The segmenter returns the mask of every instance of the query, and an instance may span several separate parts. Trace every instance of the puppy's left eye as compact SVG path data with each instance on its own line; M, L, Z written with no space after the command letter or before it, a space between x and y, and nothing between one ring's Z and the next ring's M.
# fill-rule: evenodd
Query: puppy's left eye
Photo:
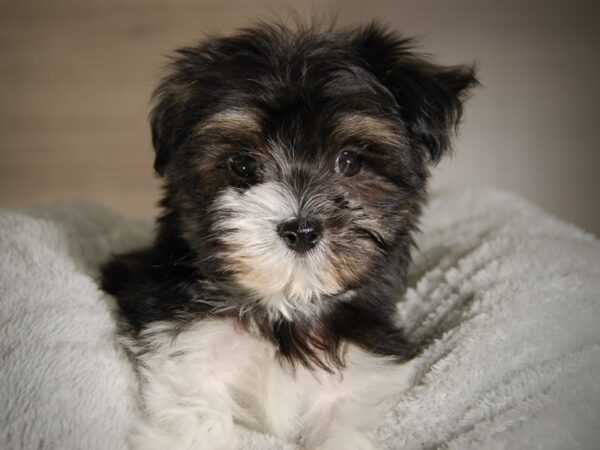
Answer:
M359 172L361 168L363 163L362 159L358 153L351 151L346 150L339 153L336 159L335 165L335 169L337 173L345 177L350 177L355 175Z
M245 178L251 178L255 175L258 165L257 160L248 154L244 153L233 156L229 160L229 166L232 171L238 175Z

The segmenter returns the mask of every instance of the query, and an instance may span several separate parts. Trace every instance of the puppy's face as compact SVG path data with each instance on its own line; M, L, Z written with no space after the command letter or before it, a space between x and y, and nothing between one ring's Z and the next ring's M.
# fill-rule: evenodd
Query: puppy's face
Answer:
M269 111L249 105L221 111L204 120L196 131L200 143L213 149L196 158L186 158L197 173L198 186L206 197L202 202L210 219L200 232L208 232L219 242L218 265L232 274L233 280L266 306L290 317L296 308L307 314L312 307L320 307L323 296L336 296L357 289L382 268L400 233L412 220L411 192L416 193L424 177L424 167L418 154L413 154L403 144L401 123L336 96L333 100L335 107L322 100L327 97L325 89L313 100L319 104L314 109L306 107L303 100L287 98L284 110ZM193 211L198 205L185 190L186 204L193 207L184 214L183 224L189 240L193 240L202 219Z
M180 50L171 74L157 91L158 103L153 114L153 137L157 156L155 168L166 177L165 215L162 222L180 235L195 253L200 270L229 284L246 302L264 307L269 314L290 317L315 313L337 299L349 298L362 287L383 278L388 270L402 270L409 257L410 237L424 199L429 161L437 161L448 145L448 132L460 118L461 96L475 82L471 71L463 68L441 69L421 60L407 50L408 43L375 27L343 32L291 31L281 28L267 27L252 29L232 37L209 40L198 47Z

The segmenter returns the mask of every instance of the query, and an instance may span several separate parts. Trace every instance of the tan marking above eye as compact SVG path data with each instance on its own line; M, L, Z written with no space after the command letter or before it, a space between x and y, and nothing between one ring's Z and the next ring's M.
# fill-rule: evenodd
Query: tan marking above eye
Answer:
M335 141L340 142L351 139L365 140L386 145L396 145L401 141L401 137L394 125L390 120L370 116L362 114L349 114L340 117L333 133L333 137Z
M217 112L200 123L197 127L197 133L201 134L206 132L213 131L237 133L259 133L261 129L259 118L257 114L251 110L239 108L235 108Z

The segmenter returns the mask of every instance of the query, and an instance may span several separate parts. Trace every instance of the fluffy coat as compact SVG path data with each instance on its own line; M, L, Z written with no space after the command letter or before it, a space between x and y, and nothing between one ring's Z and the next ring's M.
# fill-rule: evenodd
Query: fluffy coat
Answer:
M123 317L123 341L138 366L146 417L132 436L135 448L236 449L239 425L269 432L309 449L338 450L343 443L362 450L377 448L373 432L389 401L410 386L414 374L411 361L420 345L409 341L394 319L393 293L403 289L415 231L425 197L430 165L448 151L450 137L461 116L463 102L470 88L477 84L471 66L440 67L413 51L412 42L376 24L349 29L261 24L226 37L211 38L177 52L169 73L158 89L152 119L155 167L164 180L163 210L154 243L141 251L117 255L103 270L103 288L116 297Z

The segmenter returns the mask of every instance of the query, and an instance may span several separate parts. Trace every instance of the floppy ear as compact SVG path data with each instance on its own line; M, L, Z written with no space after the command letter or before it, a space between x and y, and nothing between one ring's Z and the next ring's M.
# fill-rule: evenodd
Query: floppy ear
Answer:
M399 114L406 124L413 140L419 145L427 149L431 161L436 164L450 147L450 139L461 119L464 102L468 96L469 90L479 84L475 77L475 69L471 66L460 66L444 67L433 64L423 57L412 52L413 40L402 38L376 24L372 24L357 31L354 38L360 55L369 70L393 95L399 107Z
M150 116L152 137L152 141L155 152L154 170L163 177L165 168L175 145L174 139L179 115L178 108L178 102L175 94L171 93L169 87L169 82L165 81L155 92L153 96L156 102Z
M153 93L152 98L154 105L150 118L153 145L155 152L154 170L163 177L167 165L173 159L173 155L178 149L189 137L189 132L198 119L202 115L208 101L208 94L201 86L209 86L213 83L207 70L206 47L213 41L207 40L204 44L196 48L182 48L176 51L172 58L168 67L170 72Z

